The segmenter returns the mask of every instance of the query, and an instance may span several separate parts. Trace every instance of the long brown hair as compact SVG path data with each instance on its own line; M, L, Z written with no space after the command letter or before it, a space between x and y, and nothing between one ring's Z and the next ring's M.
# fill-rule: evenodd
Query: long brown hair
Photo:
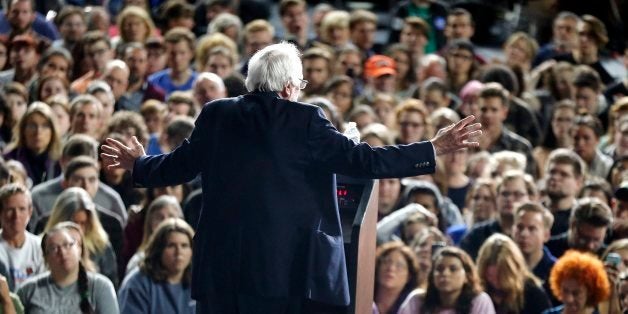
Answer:
M176 232L181 233L187 236L191 246L193 242L194 232L191 226L181 218L169 218L162 222L153 233L145 252L145 258L140 264L140 271L145 274L153 280L159 282L165 282L169 274L168 271L161 262L162 255L166 247L168 237L171 233ZM184 273L182 280L182 284L185 286L189 286L191 279L191 261Z
M455 308L457 313L469 313L472 304L472 300L483 291L480 282L480 278L472 259L468 254L459 248L451 246L440 249L433 258L434 264L440 257L453 257L459 259L466 274L467 282L463 285L462 290L456 302ZM433 264L428 277L428 285L423 306L423 310L428 313L436 312L440 305L440 294L434 282L434 272L435 268Z

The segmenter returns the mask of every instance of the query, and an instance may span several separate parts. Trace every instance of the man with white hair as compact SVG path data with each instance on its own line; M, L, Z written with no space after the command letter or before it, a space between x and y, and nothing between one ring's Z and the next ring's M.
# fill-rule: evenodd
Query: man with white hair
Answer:
M107 62L103 76L104 81L111 87L115 101L117 102L120 98L126 91L128 86L130 72L129 68L125 62L118 59Z
M217 74L209 72L204 72L199 74L193 84L193 89L194 97L197 101L198 104L202 106L216 99L223 98L227 96L227 92L223 81Z
M111 138L103 146L103 166L109 170L122 168L132 171L134 183L148 187L180 184L191 180L200 174L202 178L203 203L194 244L192 295L197 301L197 313L345 313L350 300L341 228L336 197L335 173L371 178L404 177L435 172L436 156L480 145L476 140L481 133L479 123L472 124L473 116L439 131L433 140L408 145L371 148L368 144L356 144L335 129L318 106L296 102L308 82L303 80L300 54L295 45L284 42L266 47L254 54L250 61L246 86L250 93L239 97L216 100L203 108L190 138L168 155L146 156L143 148L137 140L129 147Z

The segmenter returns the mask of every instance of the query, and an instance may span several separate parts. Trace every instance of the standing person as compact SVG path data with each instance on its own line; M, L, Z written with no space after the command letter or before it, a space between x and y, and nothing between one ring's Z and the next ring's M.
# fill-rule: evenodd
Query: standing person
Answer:
M110 138L103 147L103 165L110 170L123 168L132 171L135 182L146 186L176 185L190 180L201 174L203 185L203 211L199 219L195 245L198 250L193 262L192 297L197 300L198 313L285 313L319 311L330 313L342 311L350 301L341 230L335 195L335 173L374 178L415 176L435 171L435 156L478 146L476 140L481 134L480 123L470 124L474 117L470 116L442 130L429 142L412 143L408 145L371 148L368 144L356 144L337 132L318 107L295 102L306 83L302 78L302 66L297 48L293 44L281 43L263 48L251 58L246 85L250 93L245 96L214 101L204 108L189 139L170 154L146 157L143 147L137 140L129 147Z

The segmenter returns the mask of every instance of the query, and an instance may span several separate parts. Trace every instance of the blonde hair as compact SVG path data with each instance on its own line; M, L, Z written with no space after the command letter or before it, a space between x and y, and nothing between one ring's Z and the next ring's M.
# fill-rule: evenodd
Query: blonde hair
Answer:
M238 56L238 52L236 43L229 37L222 33L212 33L214 34L204 36L199 39L196 47L195 54L195 58L197 69L203 69L208 61L210 55L210 51L217 47L225 47L230 51L232 60L232 64L237 64Z
M126 7L120 14L117 19L117 25L121 38L123 42L129 42L129 37L128 39L123 29L123 25L125 20L130 17L136 17L140 18L143 22L147 29L147 32L144 39L144 43L149 37L154 34L156 28L150 16L145 9L135 5L131 5Z
M102 226L98 217L95 205L90 196L85 190L79 187L72 187L63 191L57 198L54 204L48 221L43 232L46 233L59 223L66 221L72 221L72 216L76 213L82 211L86 212L88 219L87 227L83 230L84 236L83 241L88 252L92 255L96 255L101 253L105 250L109 243L109 238L107 233Z
M502 234L494 234L487 239L481 247L477 259L477 263L478 271L481 277L481 283L485 290L489 290L489 284L486 280L485 276L488 266L495 266L497 269L500 288L505 294L501 307L503 312L520 312L524 306L524 291L526 281L531 280L539 286L539 281L530 271L520 250L512 239Z
M49 159L58 160L61 154L62 145L59 133L55 114L48 104L39 101L35 101L29 105L28 109L15 127L13 138L13 141L7 146L7 151L21 147L25 147L26 143L25 134L25 129L29 118L37 114L38 114L45 118L50 126L51 132L51 138L47 148L45 149Z

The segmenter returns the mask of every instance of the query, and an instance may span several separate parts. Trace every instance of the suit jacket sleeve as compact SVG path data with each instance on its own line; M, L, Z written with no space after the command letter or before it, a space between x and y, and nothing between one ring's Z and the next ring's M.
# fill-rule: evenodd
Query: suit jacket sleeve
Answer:
M194 129L189 139L184 140L184 142L172 152L165 154L149 156L142 156L135 161L133 172L133 179L134 183L142 187L154 187L178 185L188 182L195 178L200 172L206 153L203 151L209 146L204 142L208 137L203 134L206 130L203 121L206 121L207 111L212 106L206 106L196 121Z
M313 114L308 127L308 148L314 163L322 169L332 172L356 177L375 178L406 177L434 173L436 164L434 148L431 142L422 142L404 145L377 147L372 147L365 143L356 144L337 131L325 117L323 112L319 107L315 114Z

